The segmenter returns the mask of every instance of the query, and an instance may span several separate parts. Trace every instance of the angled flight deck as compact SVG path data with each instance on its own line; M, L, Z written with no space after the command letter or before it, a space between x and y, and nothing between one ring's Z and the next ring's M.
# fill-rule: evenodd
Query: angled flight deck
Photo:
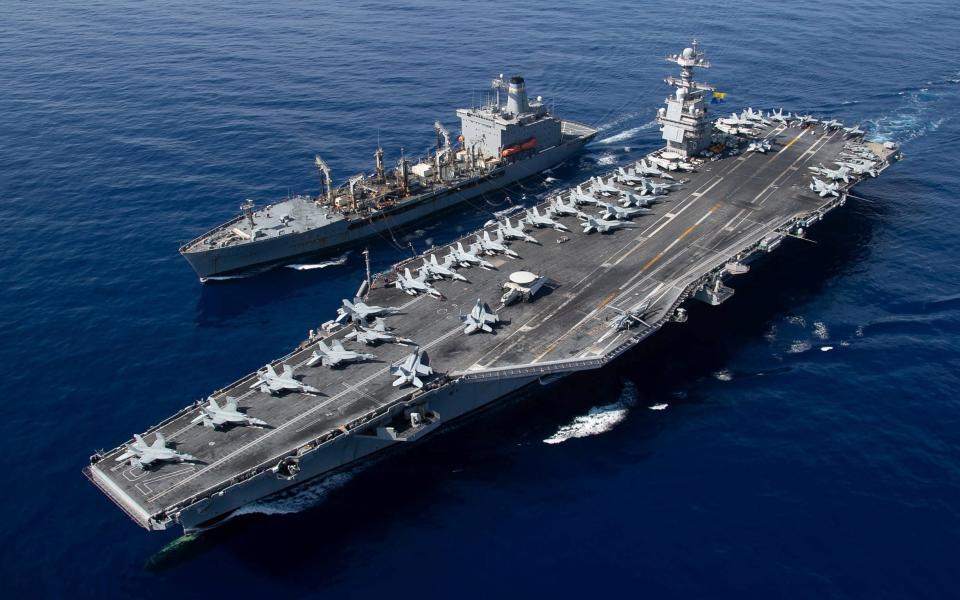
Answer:
M508 243L519 259L500 254L482 257L492 268L459 268L466 281L446 279L429 282L443 297L408 295L392 284L408 270L414 275L432 253L442 262L451 246L439 247L374 278L364 303L398 309L384 320L392 332L415 343L366 346L348 338L355 326L328 327L273 364L278 375L287 364L298 383L317 389L317 394L294 390L272 396L255 372L211 395L222 406L230 396L248 416L265 421L266 426L205 427L200 421L203 401L188 407L142 435L148 445L160 432L167 446L191 458L145 466L116 458L129 451L126 446L95 455L86 471L90 479L144 528L161 529L177 522L188 530L212 526L241 506L314 477L330 474L388 449L420 438L542 378L601 367L670 321L683 319L681 304L692 297L717 305L733 293L727 283L757 258L778 247L785 237L799 234L846 200L846 191L860 179L841 173L830 194L811 191L812 171L855 152L873 154L880 171L892 160L894 149L865 142L842 128L760 121L752 130L751 143L765 151L725 152L705 161L682 155L692 172L670 171L680 185L610 233L585 233L580 216L551 216L568 230L525 228L538 243L515 240ZM600 203L640 197L636 187L613 173L579 187ZM394 369L418 349L426 352L433 373L422 376L424 387L395 387ZM530 298L503 306L500 301L511 273L532 272L546 284ZM339 340L347 349L374 354L336 369L312 360L321 337L328 346ZM465 334L461 316L471 312L479 299L500 317L490 333ZM499 224L470 234L460 240L466 250L486 231L495 240ZM577 194L566 189L537 207L541 215L549 214L549 202L559 197L566 202ZM583 205L578 209L603 224L597 206ZM703 99L676 95L691 106ZM709 128L698 125L689 129L710 134ZM652 159L670 162L666 157L661 150ZM626 314L631 326L617 327Z

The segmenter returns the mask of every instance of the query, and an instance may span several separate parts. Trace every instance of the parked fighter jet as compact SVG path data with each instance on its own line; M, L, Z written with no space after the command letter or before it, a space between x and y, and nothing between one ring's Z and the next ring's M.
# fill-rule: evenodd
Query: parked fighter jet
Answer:
M461 281L468 281L464 276L459 274L453 269L454 261L449 255L445 258L443 263L439 262L435 254L431 254L429 260L425 258L420 270L428 274L429 277L436 279L450 278Z
M750 143L745 151L754 152L765 153L772 150L772 143L768 140L758 140Z
M355 298L353 303L346 299L342 300L343 307L339 310L339 314L336 320L341 323L350 320L356 321L361 323L365 323L371 318L399 313L398 309L390 307L384 307L369 305L363 302L359 298Z
M807 114L808 115L799 115L795 116L796 121L799 126L815 125L819 123L819 119L816 118L811 115Z
M599 192L604 195L617 194L621 193L621 189L615 186L605 183L601 177L598 176L591 179L591 190Z
M604 203L600 206L605 210L600 215L602 219L607 220L627 221L637 215L652 212L650 209L642 208L622 208L610 203Z
M593 232L608 233L621 228L628 227L630 226L626 223L618 221L610 222L598 220L592 217L588 217L585 221L581 223L584 233L588 234Z
M275 370L272 364L267 364L265 368L257 372L257 379L248 387L253 388L259 388L262 393L267 393L271 395L279 395L285 391L293 391L311 394L320 394L318 389L297 380L293 377L293 368L289 365L283 364L282 374L278 374Z
M497 239L491 239L490 235L488 231L484 231L482 237L478 234L477 239L477 243L480 249L483 253L488 255L503 254L513 258L520 258L519 254L509 248L504 242L505 239L501 231L497 231Z
M575 202L571 200L570 204L565 204L560 196L550 201L548 212L552 215L557 216L581 216L585 214L577 208Z
M355 330L348 333L343 338L350 339L372 346L382 343L395 343L413 345L414 343L412 340L398 336L390 332L387 328L385 322L382 318L377 318L372 327L366 327L358 323Z
M643 178L640 176L626 171L623 167L619 167L616 175L615 176L618 181L625 184L630 185L636 185L641 183Z
M573 203L578 206L587 205L597 205L600 201L590 193L584 192L580 186L577 186L571 193L570 198Z
M528 210L524 219L528 224L538 228L549 227L561 231L570 231L567 227L548 216L540 214L537 207L534 207L530 210Z
M377 359L375 355L345 349L339 340L333 340L330 347L321 339L317 345L317 349L312 354L311 358L307 360L306 365L312 367L319 363L325 366L332 368L352 362L358 362Z
M843 127L846 136L847 135L852 136L856 136L865 134L865 131L860 128L859 125L857 125L850 127Z
M720 124L736 127L752 128L755 124L754 121L746 117L745 112L740 115L732 112L730 117L725 117L718 120Z
M506 218L503 223L498 226L498 231L502 233L505 239L512 240L519 240L540 245L538 240L524 231L523 226L523 220L521 219L516 227L512 226L509 218Z
M826 197L828 194L836 197L839 196L839 184L835 183L826 183L815 177L814 177L810 185L810 189L821 197Z
M479 257L472 245L469 250L465 250L461 242L457 242L455 246L451 246L448 256L454 263L462 267L480 266L485 269L493 269L494 267L491 263Z
M414 296L423 293L442 299L442 294L431 284L427 280L427 272L421 270L415 278L411 273L409 268L405 268L403 273L398 276L393 285L408 295Z
M465 324L464 334L468 335L478 331L482 331L490 333L493 331L491 325L499 322L498 315L490 310L489 306L478 299L474 307L469 314L459 316Z
M755 111L749 106L746 110L741 113L741 116L755 123L766 125L771 124L763 115L763 111Z
M872 161L850 161L836 163L842 167L849 168L853 174L859 176L868 175L872 177L878 177L878 172L875 165Z
M635 165L635 173L639 175L657 177L674 180L673 176L663 171L657 166L651 163L649 163L645 160L638 161Z
M225 425L238 425L267 426L266 422L248 415L238 409L238 402L236 398L227 396L225 405L221 408L213 396L209 396L207 404L201 406L199 415L191 421L196 424L200 423L205 427L217 429Z
M777 122L785 124L789 124L790 120L792 119L792 115L788 112L785 116L783 113L783 108L781 108L777 111L770 111L769 115L769 119L774 122Z
M821 164L817 167L810 167L810 170L820 174L833 181L843 180L845 183L849 183L851 170L847 167L841 166L837 169L828 169Z
M405 358L403 362L393 368L392 375L398 378L392 383L393 387L401 387L407 385L412 385L418 388L422 388L424 384L419 376L427 376L433 374L433 370L428 364L428 357L425 351L418 349Z
M667 196L664 195L648 196L641 196L637 194L630 193L626 193L618 200L622 206L627 207L635 206L641 208L647 208Z
M163 434L158 432L152 445L147 445L139 433L133 436L135 440L133 444L125 444L125 451L114 459L119 462L129 461L130 466L136 465L145 469L158 462L174 462L197 461L195 457L189 454L177 452L176 450L167 447Z
M834 130L843 127L843 123L841 121L834 119L829 119L831 120L826 120L821 123L821 125L825 131Z
M653 182L649 179L645 179L641 186L639 193L642 195L661 195L667 193L679 184L674 183L669 184Z

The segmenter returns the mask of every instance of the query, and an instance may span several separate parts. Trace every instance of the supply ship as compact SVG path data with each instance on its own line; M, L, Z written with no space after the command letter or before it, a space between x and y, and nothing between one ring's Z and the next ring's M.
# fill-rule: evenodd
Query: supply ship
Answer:
M382 147L374 151L375 172L357 175L335 189L329 165L318 155L314 158L321 182L321 193L315 197L299 195L259 208L249 199L242 202L240 215L181 246L179 250L202 280L256 270L301 256L332 251L380 234L391 235L396 229L547 170L567 160L596 136L597 130L586 125L553 117L541 97L528 99L524 78L515 76L506 81L502 75L492 81L492 101L478 108L457 109L462 131L455 142L440 121L434 123L438 148L424 159L410 160L402 155L395 169L387 171ZM501 91L506 93L506 105L501 104Z
M673 89L657 117L666 146L636 162L554 194L516 220L504 219L362 281L357 297L328 308L330 318L286 355L195 402L112 450L94 453L84 474L137 524L152 531L177 525L194 532L222 523L243 506L313 480L324 478L417 442L511 396L552 383L572 373L603 368L666 325L686 321L685 304L698 300L715 306L732 298L736 276L762 266L761 257L789 249L790 243L851 198L850 189L865 179L879 175L900 156L896 144L866 141L861 130L830 121L750 110L717 120L708 113L711 87L693 79L694 69L710 66L697 44L667 59L681 67L681 76L665 80Z

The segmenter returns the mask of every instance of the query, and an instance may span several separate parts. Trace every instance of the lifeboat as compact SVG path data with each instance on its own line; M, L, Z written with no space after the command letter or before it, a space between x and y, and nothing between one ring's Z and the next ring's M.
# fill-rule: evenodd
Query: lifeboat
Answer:
M535 137L533 137L522 143L513 145L503 149L500 156L504 158L529 150L533 150L537 145L537 141Z

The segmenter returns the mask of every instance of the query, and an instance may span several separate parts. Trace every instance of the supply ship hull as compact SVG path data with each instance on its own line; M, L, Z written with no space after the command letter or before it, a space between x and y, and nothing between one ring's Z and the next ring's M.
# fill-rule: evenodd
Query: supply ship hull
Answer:
M115 461L124 447L97 455L86 471L89 478L142 527L159 530L176 523L191 531L213 524L239 507L315 477L331 474L387 449L418 440L538 380L604 366L675 318L679 306L693 297L717 305L733 293L726 283L755 259L777 248L782 240L811 226L846 200L846 193L857 181L842 185L840 195L823 197L809 191L809 167L839 156L846 142L842 132L779 127L766 128L763 135L783 146L776 153L730 156L702 164L669 200L655 205L652 213L635 219L634 227L605 235L540 229L531 232L543 245L513 243L523 259L491 258L497 270L469 269L469 282L443 281L435 284L446 300L423 296L412 297L376 281L367 303L398 308L401 314L387 318L391 325L429 352L435 374L422 390L392 387L391 366L410 352L409 346L383 345L374 349L378 363L352 364L341 370L305 366L313 345L311 340L275 363L293 365L297 378L323 391L321 396L292 393L278 398L250 388L255 372L213 394L240 398L240 406L271 425L269 429L241 427L219 432L194 425L199 406L192 405L144 433L148 440L158 431L199 462L165 464L148 470ZM511 267L547 275L551 292L498 311L503 324L492 334L465 336L458 316L481 298L493 301ZM644 302L643 325L621 330L610 327L610 320ZM877 145L884 169L894 153ZM412 409L425 416L415 427L407 418ZM558 218L572 229L579 227L576 217ZM342 338L343 330L329 337Z
M245 244L213 248L198 248L195 240L181 248L181 253L201 279L206 279L249 271L288 261L300 256L336 251L379 235L389 235L411 224L443 213L459 205L544 172L570 159L595 137L596 130L576 123L564 122L565 130L571 132L561 145L545 150L523 161L507 164L487 174L468 179L453 187L423 196L401 210L383 212L354 220L340 219L319 227L293 232L286 235L261 239ZM268 210L295 214L309 208L315 200L300 196L271 205ZM231 230L242 222L243 215L217 228Z

